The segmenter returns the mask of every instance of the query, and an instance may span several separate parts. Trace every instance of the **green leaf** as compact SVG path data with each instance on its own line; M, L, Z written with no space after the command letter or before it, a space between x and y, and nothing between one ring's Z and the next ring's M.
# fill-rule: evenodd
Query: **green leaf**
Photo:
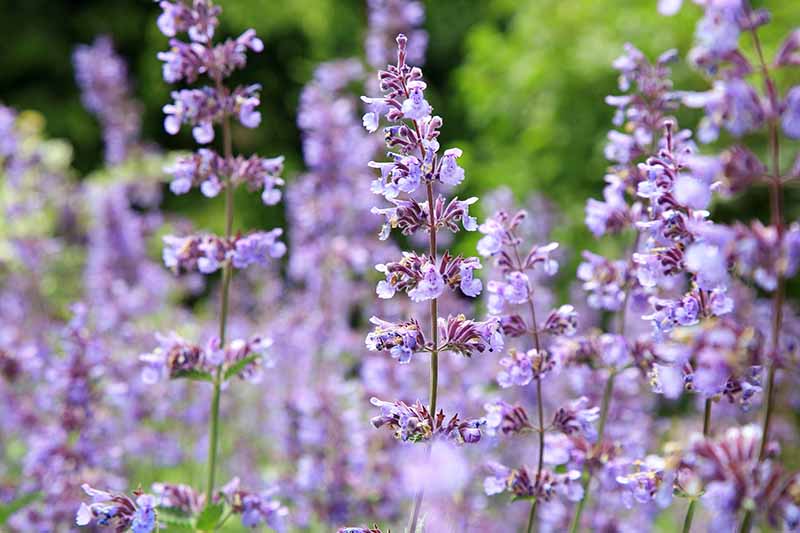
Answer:
M205 530L213 530L224 512L224 503L219 503L217 504L211 504L206 506L197 518L195 524L196 529Z
M176 530L181 531L189 531L194 533L195 530L193 522L190 516L178 509L165 507L157 508L157 516L158 522L167 526L170 531Z
M226 369L224 375L224 381L226 381L233 377L237 375L249 365L261 357L261 354L252 354L238 361Z
M213 382L213 376L209 373L204 371L196 370L182 370L176 372L172 374L171 379L187 379L197 381Z
M179 530L177 531L187 531L194 532L195 530L191 519L187 517L165 512L165 509L159 509L157 513L157 518L159 523L168 526L169 531Z
M4 505L0 506L0 525L5 524L8 519L15 513L23 508L39 499L42 495L38 492L32 492L30 493L24 494L8 503Z

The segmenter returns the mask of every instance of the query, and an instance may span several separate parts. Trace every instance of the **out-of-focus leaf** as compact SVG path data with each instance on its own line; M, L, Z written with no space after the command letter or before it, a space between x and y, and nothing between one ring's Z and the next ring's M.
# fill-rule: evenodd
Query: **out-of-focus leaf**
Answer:
M261 357L261 354L252 354L238 361L231 366L227 368L224 374L224 380L226 381L231 378L235 376L245 369L249 365L254 362Z
M213 377L210 373L198 370L182 370L184 371L179 371L173 374L172 379L187 379L195 381L213 382Z
M158 508L157 515L158 522L168 527L170 531L195 531L194 526L191 518L184 514L168 508Z
M195 525L196 529L203 530L213 530L221 517L224 510L224 503L207 505L196 519Z
M38 492L33 492L24 494L8 503L0 506L0 525L3 525L13 514L39 499L42 495Z

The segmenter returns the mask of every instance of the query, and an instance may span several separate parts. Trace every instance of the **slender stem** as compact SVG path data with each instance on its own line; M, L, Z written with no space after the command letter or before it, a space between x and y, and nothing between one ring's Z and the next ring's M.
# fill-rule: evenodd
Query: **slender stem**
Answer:
M529 515L527 527L527 533L532 533L535 521L535 518L538 500L534 499L532 503Z
M409 533L416 533L417 524L421 507L422 501L424 497L424 489L421 488L415 496L414 503L412 510L412 515L410 519L409 524L407 531Z
M436 415L438 392L438 358L439 354L438 323L438 298L433 298L430 304L432 348L431 352L430 371L429 410L434 419ZM429 254L433 264L437 265L437 241L433 184L429 181L426 185L427 191L430 230L429 235ZM409 533L415 533L425 491L421 487L415 497L408 528ZM416 121L413 122L418 136L420 131ZM420 142L420 148L424 159L424 149ZM429 459L430 453L430 447L427 454Z
M710 433L711 414L712 406L712 401L710 397L705 400L704 411L703 434L704 437L707 437Z
M208 463L208 475L206 493L206 505L211 504L215 482L216 465L219 440L219 418L222 376L222 365L219 365L214 373L213 390L209 428ZM232 265L227 259L223 268L223 278L220 308L219 333L220 346L224 346L226 338L227 321L229 308L229 292L232 275ZM228 176L225 191L225 237L227 241L232 235L234 207L233 202L233 185ZM222 121L224 153L229 160L232 156L232 142L229 117L226 115ZM218 89L222 86L218 82Z
M703 436L706 437L710 434L711 412L712 408L712 402L711 398L706 398L704 405ZM689 533L690 531L697 502L696 498L693 497L690 501L684 520L683 533Z
M744 516L740 529L740 533L748 533L751 529L753 521L753 515L752 511L747 511Z
M780 146L776 113L778 108L778 95L765 60L757 30L753 27L750 32L758 58L760 70L769 100L772 115L768 120L772 174L770 182L770 212L771 224L777 229L778 243L782 241L784 230L783 197L783 183L780 166ZM780 335L783 319L783 308L786 288L783 273L779 270L776 290L773 296L771 353L767 359L768 375L765 408L759 456L759 463L765 459L775 399L775 379L780 348ZM754 520L753 510L746 510L740 529L741 533L749 533Z
M683 533L690 533L697 500L693 498L690 502L687 511L682 529Z
M598 424L598 431L597 444L599 447L602 443L611 402L617 370L611 368L605 387L601 402L601 409L600 418ZM576 507L571 524L570 533L575 533L579 530L581 517L584 509L589 498L589 489L593 475L592 471L589 468L589 460L588 456L582 468L582 480L583 496ZM624 336L627 311L631 289L631 280L627 280L625 287L625 291L622 306L618 315L618 322L617 326L619 335ZM641 234L637 231L631 250L630 257L635 253L638 248Z
M430 375L431 381L430 386L429 403L431 415L435 417L436 413L438 389L438 298L433 298L430 304L431 326L431 333L433 348L431 352ZM434 264L437 265L437 243L435 222L433 184L430 182L427 183L427 194L428 200L430 225L429 254Z
M536 487L538 488L540 482L543 465L544 449L545 445L544 440L544 423L543 400L541 376L537 374L536 379L537 404L539 444L537 472L536 475ZM541 347L538 329L538 325L533 298L533 290L529 282L527 285L527 301L529 309L531 322L531 333L537 355L541 357ZM523 272L523 266L516 237L512 233L513 249L519 272ZM527 532L531 533L535 519L538 500L534 499L531 505L528 524Z
M584 509L589 499L589 488L592 478L592 472L588 467L588 457L583 467L582 478L582 483L583 495L575 510L570 531L571 533L575 533L579 530L581 517ZM599 445L602 441L611 401L616 373L612 370L606 382L601 404L601 412L598 427L598 443Z

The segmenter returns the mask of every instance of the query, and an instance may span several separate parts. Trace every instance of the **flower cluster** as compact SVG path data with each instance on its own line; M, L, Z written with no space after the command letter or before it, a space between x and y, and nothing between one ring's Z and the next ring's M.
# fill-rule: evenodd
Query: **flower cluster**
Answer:
M159 30L170 38L170 51L159 53L165 81L193 83L205 75L211 85L174 91L172 104L164 106L166 132L175 135L184 123L190 125L195 139L201 145L214 141L216 125L222 128L224 154L220 155L209 149L202 149L193 155L180 158L168 171L175 175L170 187L175 194L184 194L197 184L206 197L214 197L224 190L226 198L226 232L224 236L201 234L184 237L165 236L163 258L166 266L175 272L196 270L204 274L223 270L219 335L211 337L203 347L185 340L176 334L158 336L159 346L150 353L139 356L145 367L142 376L145 383L151 385L162 379L185 379L210 383L213 387L209 420L209 476L205 494L201 496L188 486L157 484L154 490L164 507L180 510L190 525L198 529L218 529L226 507L229 514L237 514L246 528L264 524L277 531L284 531L284 517L288 511L269 492L259 493L241 490L237 478L218 491L215 485L215 464L217 459L219 408L222 386L235 376L256 380L261 377L264 353L273 341L260 336L226 342L230 286L234 268L242 270L253 264L264 264L285 254L286 246L278 240L282 229L233 235L233 188L243 184L252 190L263 189L262 198L267 206L279 202L283 158L233 156L230 121L235 118L245 127L254 128L261 123L259 85L227 87L225 79L246 65L246 51L260 52L264 46L253 30L246 31L240 37L215 44L213 39L221 9L206 0L172 2L165 0L159 3L163 12L158 21ZM86 488L94 503L80 506L76 520L77 525L113 526L120 532L130 529L135 533L149 533L159 527L154 509L156 496L138 495L135 503L125 496ZM188 33L189 42L178 39L176 34Z
M557 494L561 495L569 501L577 501L583 496L583 490L579 482L581 473L575 469L561 475L547 470L542 470L537 474L523 466L519 469L511 469L499 463L491 463L486 466L490 474L484 481L485 492L489 495L499 494L506 491L512 493L516 498L525 499L533 498L548 502Z
M203 195L210 198L216 197L227 186L238 186L243 184L251 191L262 189L262 200L265 205L274 205L280 201L281 193L277 187L283 185L283 180L279 177L283 169L283 157L263 158L254 155L247 158L240 156L229 158L223 158L212 150L200 149L194 154L179 157L172 166L166 169L173 177L169 189L176 195L186 194L194 187L199 187Z
M162 379L173 379L181 377L206 375L210 380L212 371L221 366L224 370L225 378L235 376L252 379L259 377L259 369L271 363L264 356L272 343L271 339L255 336L247 340L237 339L230 342L223 348L218 337L211 337L203 347L190 343L175 333L167 335L157 335L159 346L151 352L140 356L140 360L147 365L142 376L145 382L154 383Z
M704 486L702 501L711 511L715 520L723 527L734 527L742 509L754 508L763 511L772 527L781 527L791 530L797 527L797 475L786 475L778 462L772 459L762 460L758 457L762 434L759 427L751 425L740 427L733 427L717 438L699 439L684 453L681 466L684 476L695 476Z
M479 259L475 257L464 258L460 256L453 257L446 253L441 257L437 265L430 257L420 256L412 252L404 252L401 261L376 265L376 269L387 277L379 283L376 290L379 297L385 299L392 298L398 290L407 292L410 299L415 302L437 299L441 296L445 288L459 288L463 294L472 297L478 296L482 289L482 282L474 277L473 271L482 268Z
M283 230L242 228L235 203L242 187L272 206L282 199L284 159L234 153L233 131L261 125L261 86L230 83L264 45L251 29L231 39L219 38L221 9L208 0L160 0L159 28L171 47L160 55L168 83L181 83L164 109L167 134L190 128L198 151L165 156L139 139L141 115L124 63L106 37L76 49L73 60L85 107L99 119L105 146L105 165L74 183L68 143L44 138L41 116L0 106L0 203L9 223L0 228L0 397L0 529L13 533L72 529L142 533L176 529L215 531L238 527L277 531L331 529L344 533L380 533L404 520L399 511L409 504L408 531L631 531L712 529L800 531L800 475L793 467L800 339L794 280L800 267L800 223L794 221L790 187L800 179L800 158L792 152L800 135L800 30L793 30L778 47L760 43L771 15L741 0L696 0L704 12L689 59L708 82L708 90L683 91L673 86L670 69L679 56L672 49L652 60L630 43L614 62L620 92L605 98L613 113L598 196L584 205L591 250L572 250L547 199L502 188L483 199L449 193L466 182L462 150L442 144L443 123L419 66L424 58L423 3L415 0L368 0L367 63L386 62L396 44L397 61L366 82L364 62L351 58L319 64L300 95L297 121L306 169L287 183L286 231L293 253L283 269ZM218 235L158 208L165 181L172 193L225 207ZM205 487L167 481L137 489L143 461L173 475L203 466ZM758 202L761 187L769 217L745 222L734 217L745 193ZM659 0L659 10L672 15L682 1ZM242 477L219 479L220 465ZM149 245L162 240L162 262ZM160 231L166 219L174 235ZM687 120L703 115L690 131Z
M361 120L368 133L376 132L384 118L388 123L383 132L386 145L390 149L388 162L370 162L368 166L379 170L380 176L372 182L370 190L393 204L388 208L378 207L372 211L386 220L380 235L381 240L388 239L392 228L398 228L407 236L422 230L428 234L428 253L405 252L399 261L380 263L375 268L386 277L378 283L377 294L382 299L391 299L398 292L406 292L412 302L429 302L430 342L423 335L419 321L414 318L395 323L374 317L370 321L376 326L366 340L369 350L388 352L401 363L409 363L414 353L429 352L431 360L431 390L429 404L425 406L418 401L410 406L403 402L383 402L373 398L372 403L381 408L381 415L373 419L373 426L389 425L400 440L416 442L436 439L461 443L476 443L481 437L482 419L462 420L456 415L445 421L444 410L437 410L439 353L449 351L469 356L475 353L502 349L502 327L499 320L473 321L462 314L440 317L438 303L445 295L445 288L458 289L465 295L477 298L483 287L481 280L475 277L475 271L482 268L477 257L454 256L448 251L439 256L436 233L444 229L454 232L477 230L477 221L469 215L469 209L478 199L450 200L436 192L437 187L460 185L466 174L457 162L463 151L457 148L450 148L440 152L439 134L444 120L435 115L425 96L426 85L420 68L408 64L415 59L414 50L408 48L408 38L402 33L396 37L398 61L378 73L380 97L361 97L368 110ZM410 530L416 530L423 493L420 488L411 513ZM421 7L415 2L385 2L386 6L400 6L409 10ZM373 10L372 17L383 16L382 12Z
M95 489L84 483L83 489L92 500L90 504L81 503L75 521L78 526L85 526L94 522L100 526L109 526L120 532L129 530L135 533L151 533L158 527L155 506L155 499L152 495L140 493L134 493L135 501L126 495Z
M126 63L116 54L110 36L97 37L93 45L79 45L72 54L78 84L81 90L84 106L101 121L107 161L112 164L117 164L123 161L138 140L141 127L141 105L132 99Z
M267 490L259 492L253 492L240 488L240 478L233 478L230 482L221 488L220 495L230 508L232 513L241 515L242 526L249 528L256 528L262 525L266 525L277 532L282 533L286 531L286 517L289 511L279 501L273 498L274 490Z
M419 401L411 406L402 401L389 402L372 398L371 403L375 406L380 408L381 414L370 421L376 429L387 425L394 433L395 437L401 440L414 442L425 441L433 439L443 439L459 443L477 443L481 438L481 429L487 422L483 419L460 419L456 413L447 421L443 410L439 410L434 417Z
M243 235L238 235L226 239L212 234L196 235L181 237L169 235L164 237L163 261L166 267L176 273L197 271L207 275L219 270L228 262L238 269L244 269L252 265L266 266L273 259L282 257L286 251L286 245L277 239L282 235L282 229L277 228L268 232L258 231Z

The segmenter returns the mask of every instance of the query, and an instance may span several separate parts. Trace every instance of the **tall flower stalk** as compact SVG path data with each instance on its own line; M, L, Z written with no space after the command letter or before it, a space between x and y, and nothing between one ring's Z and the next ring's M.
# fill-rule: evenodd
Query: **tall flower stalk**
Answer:
M264 366L263 358L272 341L259 335L227 341L230 291L234 270L254 265L265 265L284 254L287 248L279 239L281 229L234 234L234 189L243 184L252 190L261 189L264 203L271 206L280 200L282 159L234 156L231 120L235 117L244 127L255 128L261 123L259 85L228 87L224 82L234 71L245 67L247 51L263 51L263 44L250 29L237 38L218 43L213 41L221 9L206 0L159 2L163 12L158 21L159 30L170 38L170 49L157 55L163 62L164 79L171 83L193 83L205 75L212 85L173 91L174 102L164 107L166 132L176 135L183 124L191 125L194 139L201 145L208 145L215 139L215 127L221 127L223 154L204 147L191 155L180 157L168 171L174 176L169 188L176 194L184 194L197 185L205 197L215 197L225 190L225 232L222 237L207 233L181 237L166 235L163 256L166 266L176 273L196 271L206 275L222 270L222 286L219 292L218 334L209 338L204 345L193 344L174 333L159 337L160 347L140 357L146 367L142 376L148 384L163 379L187 379L212 385L209 421L207 480L204 494L185 485L159 484L153 486L153 495L139 495L135 501L123 495L85 488L94 501L78 510L78 525L115 525L121 531L130 527L135 533L149 533L158 527L159 521L169 524L177 512L182 517L189 516L191 527L200 531L215 531L233 514L240 514L245 528L264 524L281 531L286 510L267 492L257 493L241 489L237 477L223 487L216 486L220 425L220 406L223 387L236 377L257 381ZM176 38L178 33L187 33L189 43Z
M783 179L780 166L780 153L779 116L776 111L782 109L777 90L764 56L756 24L751 24L749 30L757 56L758 66L771 112L767 118L769 143L770 171L766 177L769 189L770 220L775 231L778 242L783 242L785 233L785 226L783 210ZM766 458L776 393L775 388L775 379L781 358L780 336L783 324L783 310L786 290L785 275L782 270L778 270L776 284L772 299L771 345L767 361L767 380L761 440L758 457L759 462L763 462ZM749 533L753 520L753 509L746 509L740 528L741 533ZM746 0L743 5L748 16L752 18L753 14ZM786 112L800 114L795 103L795 111L788 108ZM796 36L795 41L800 40L800 36ZM797 87L792 91L800 91ZM797 42L794 47L800 46Z
M580 475L576 470L559 475L544 468L545 446L545 433L549 430L575 436L584 434L592 439L591 423L597 418L598 408L585 409L586 398L581 398L570 405L557 409L550 426L545 426L543 380L553 373L558 365L550 350L546 349L542 336L547 335L556 338L572 336L576 331L577 313L570 304L551 311L542 325L537 321L534 286L528 275L540 270L551 276L557 272L558 264L551 256L558 246L555 242L540 246L534 245L523 259L520 249L522 239L516 234L523 220L529 215L523 209L512 216L500 210L478 228L485 236L478 242L478 250L481 255L494 257L504 280L491 280L487 287L491 296L488 303L489 313L499 317L506 337L528 337L534 347L522 354L513 349L499 362L505 369L498 374L498 382L501 387L526 386L535 380L538 425L532 426L522 405L511 405L503 401L487 404L489 428L493 431L500 429L504 435L533 431L538 435L538 448L535 471L529 472L526 466L513 471L497 463L488 464L490 475L483 484L488 495L509 491L517 498L531 501L526 530L533 531L538 507L552 498L555 490L573 501L581 497L576 481ZM515 306L522 306L528 314L527 320L514 312Z
M609 368L602 394L597 432L597 452L591 453L599 453L605 436L605 431L611 405L618 368L611 366ZM581 474L581 480L582 496L576 505L570 528L570 533L576 533L579 529L583 512L590 496L590 488L594 473L587 460L584 464ZM621 307L617 316L617 324L618 328L617 335L621 338L625 338L625 331L626 317L633 280L629 276L622 288L623 294ZM637 232L632 248L632 254L638 249L639 233Z
M428 253L405 252L399 261L375 266L386 278L378 283L377 293L380 298L391 298L397 291L406 292L413 302L429 302L430 325L428 340L416 318L394 323L373 317L374 330L366 337L369 350L387 352L401 363L409 363L414 354L424 353L430 356L430 385L428 405L381 401L373 398L372 403L381 408L381 415L371 421L376 428L387 424L401 440L428 443L427 457L429 461L433 441L476 442L480 439L482 420L462 420L455 414L448 421L438 405L439 354L449 351L466 356L479 352L498 350L502 345L499 320L479 322L468 319L463 315L439 317L438 299L446 289L460 289L466 296L475 297L481 292L483 283L472 274L481 267L478 258L438 254L437 232L445 228L455 233L460 226L469 231L477 229L476 220L469 215L469 208L477 199L447 199L436 191L436 185L457 186L464 180L464 171L456 162L462 151L454 147L439 154L438 138L443 119L432 114L432 108L423 95L426 86L420 69L407 64L407 38L401 33L397 38L397 63L378 73L383 98L362 97L368 109L362 120L368 131L375 132L383 116L391 123L384 130L387 146L397 152L389 152L390 162L373 162L369 165L380 170L381 176L372 183L372 191L384 197L393 206L372 209L387 219L380 237L386 240L393 228L398 228L407 236L421 229L428 232ZM425 489L421 486L416 490L408 524L408 531L417 531Z

